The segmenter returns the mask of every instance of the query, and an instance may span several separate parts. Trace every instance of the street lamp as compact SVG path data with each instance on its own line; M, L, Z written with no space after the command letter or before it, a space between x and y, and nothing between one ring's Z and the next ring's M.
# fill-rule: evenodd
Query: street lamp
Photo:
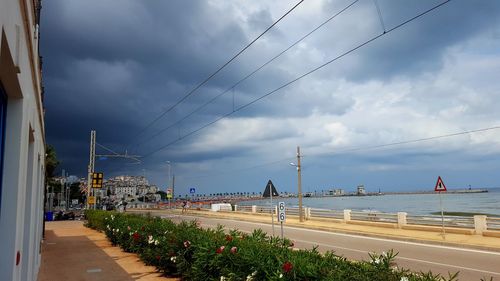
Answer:
M300 148L301 147L297 146L297 164L293 163L291 163L289 164L295 167L296 167L298 175L298 191L299 211L299 221L302 222L304 221L303 216L302 200L301 181L301 166L300 157L301 159L300 152Z

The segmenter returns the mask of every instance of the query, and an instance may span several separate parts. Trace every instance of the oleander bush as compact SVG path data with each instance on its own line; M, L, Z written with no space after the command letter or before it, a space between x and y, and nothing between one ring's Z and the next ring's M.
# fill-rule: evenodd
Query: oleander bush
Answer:
M350 261L331 252L319 253L316 248L309 250L292 250L293 244L290 240L267 236L261 229L248 234L235 230L225 232L222 226L212 229L202 229L195 221L176 224L169 220L155 217L126 214L96 210L87 210L85 214L87 219L86 226L104 232L111 242L127 252L137 253L146 264L154 266L160 271L169 276L177 276L185 280L241 280L245 281L256 280L321 280L384 281L417 281L456 280L456 274L445 277L429 273L414 273L395 267L393 262L396 254L391 251L380 254L371 254L369 261Z

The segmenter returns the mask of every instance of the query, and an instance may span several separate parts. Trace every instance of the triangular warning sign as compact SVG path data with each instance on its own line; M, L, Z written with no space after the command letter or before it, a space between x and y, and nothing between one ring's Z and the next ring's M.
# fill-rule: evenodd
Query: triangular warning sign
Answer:
M440 176L438 176L438 179L435 187L435 191L439 191L439 192L443 191L447 191L446 187Z
M272 191L272 196L279 196L279 195L271 180L269 180L264 191L263 196L265 198L270 197L271 195L271 189Z

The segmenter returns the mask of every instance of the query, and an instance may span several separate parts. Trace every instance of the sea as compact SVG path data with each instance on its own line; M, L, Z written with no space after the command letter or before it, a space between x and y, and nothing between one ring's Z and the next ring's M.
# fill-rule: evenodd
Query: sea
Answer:
M393 213L400 212L404 212L415 215L429 215L435 212L441 211L439 194L381 194L383 195L365 196L314 197L303 197L303 206L308 207L321 209L338 210L350 209L354 211L377 212ZM444 212L462 212L479 214L488 214L500 216L500 188L490 188L488 192L480 193L442 193L442 204ZM283 202L288 206L294 207L298 206L298 198L273 198L273 205L276 205L278 201ZM270 199L262 200L240 202L241 205L270 205Z

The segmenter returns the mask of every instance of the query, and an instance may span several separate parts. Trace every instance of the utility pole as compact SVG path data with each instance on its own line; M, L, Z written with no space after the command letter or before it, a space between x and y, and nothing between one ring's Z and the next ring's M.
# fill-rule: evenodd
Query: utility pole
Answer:
M304 221L303 210L302 201L302 197L301 178L301 161L300 148L301 147L297 146L297 162L298 182L298 191L299 211L299 221L302 222Z
M91 129L90 147L88 171L87 192L87 209L91 208L90 207L89 200L90 196L94 196L94 192L91 187L92 177L93 172L94 174L95 154L95 149L96 131ZM96 206L96 201L94 201L93 207L95 210Z
M66 182L66 177L65 179L66 174L65 169L62 169L62 171L61 186L60 193L62 193L61 199L64 198L65 201ZM60 209L61 206L61 202L59 202L63 200L60 200L59 200L58 204Z
M172 177L172 198L175 203L175 173Z

